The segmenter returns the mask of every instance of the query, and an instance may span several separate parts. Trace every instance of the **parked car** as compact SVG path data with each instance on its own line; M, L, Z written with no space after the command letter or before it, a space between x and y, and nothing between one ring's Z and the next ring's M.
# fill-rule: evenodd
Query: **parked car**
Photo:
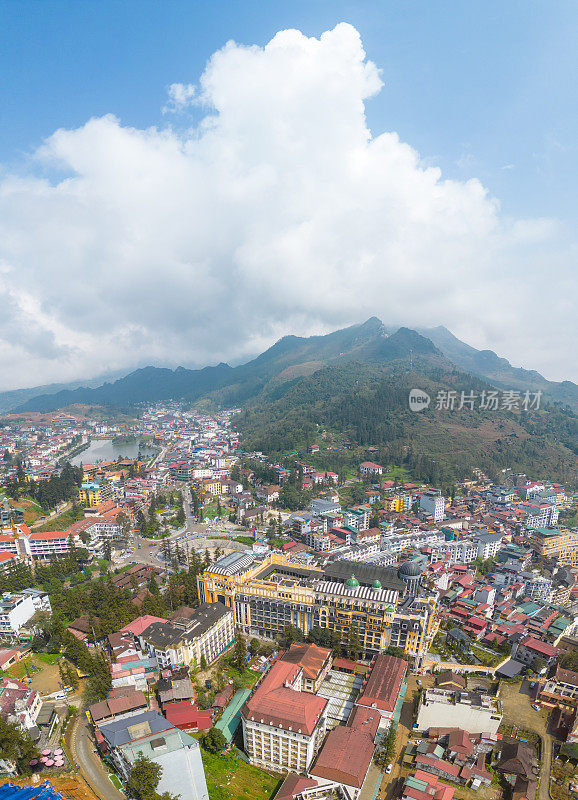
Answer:
M541 710L539 705L533 703L532 706L532 708L538 711L540 711Z
M390 774L392 772L393 764L391 763L387 766L386 770L386 774Z

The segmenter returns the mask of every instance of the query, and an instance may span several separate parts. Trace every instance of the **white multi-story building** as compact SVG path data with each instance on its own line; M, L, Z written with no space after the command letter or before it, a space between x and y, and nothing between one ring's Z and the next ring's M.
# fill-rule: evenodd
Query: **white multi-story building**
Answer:
M321 746L326 730L326 711L327 699L305 691L303 682L304 670L300 664L278 661L273 666L241 709L245 752L252 763L259 767L279 772L306 773Z
M92 537L104 540L112 540L122 538L122 526L114 520L101 519L96 521L85 530Z
M470 540L461 540L457 541L446 541L441 544L431 546L432 551L431 558L432 561L441 560L447 561L451 564L458 563L468 563L478 558L478 548L477 544Z
M533 599L544 600L548 601L552 592L553 584L553 580L543 576L536 570L531 580L529 580L526 584L525 588L527 596Z
M502 486L492 486L488 491L486 495L486 499L489 504L503 509L519 499L517 493L513 490L507 489Z
M0 574L5 574L10 571L13 565L19 563L20 559L16 553L7 551L0 551Z
M457 692L436 688L427 689L423 692L419 702L417 718L417 728L421 731L427 730L431 727L459 728L470 733L486 732L496 734L501 723L502 717L502 710L500 701L491 695L463 692Z
M443 520L445 515L445 499L439 490L430 490L423 493L420 497L419 506L423 511L432 516L434 523Z
M222 603L205 603L197 609L183 608L173 613L166 622L156 622L150 625L139 638L151 657L156 658L162 668L179 664L200 665L202 656L209 665L233 643L235 636L235 623L233 610L225 607Z
M526 528L546 528L553 527L557 524L559 516L559 509L556 505L549 503L539 503L525 502L518 504L517 508L527 513L526 522Z
M18 539L10 534L0 534L0 552L5 552L14 554L18 554L19 550L18 545Z
M369 524L371 509L367 507L362 506L355 508L347 508L344 514L344 523L345 527L351 527L358 531L363 531L369 529Z
M477 546L478 550L477 557L485 560L494 557L498 552L501 546L503 538L502 534L490 532L482 532L474 536L473 541Z
M373 462L366 461L360 464L359 470L362 475L382 475L384 469L379 465Z
M445 543L445 537L439 530L425 531L417 529L393 533L382 533L381 538L381 546L382 550L387 550L393 553L399 553L410 548L420 549L425 546L436 546Z
M39 610L51 613L51 607L48 594L34 589L27 589L17 593L4 593L0 602L0 635L10 637L16 637L20 631L34 615Z

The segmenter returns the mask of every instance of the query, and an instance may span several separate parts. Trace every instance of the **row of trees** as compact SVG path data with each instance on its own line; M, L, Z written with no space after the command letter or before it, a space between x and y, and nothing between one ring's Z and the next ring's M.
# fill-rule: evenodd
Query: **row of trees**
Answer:
M73 542L70 551L66 556L52 558L46 563L38 563L31 565L20 561L10 566L0 578L0 591L20 591L24 589L40 586L50 594L60 591L64 582L76 574L85 567L89 559L89 553L83 548L75 547Z
M0 756L3 760L15 762L20 774L28 775L31 771L29 761L34 758L39 758L39 753L36 746L28 734L20 729L16 723L8 723L4 718L0 716Z
M60 502L75 498L82 479L82 470L78 467L72 466L68 461L59 473L55 473L47 480L35 482L28 482L25 473L22 462L18 462L15 475L6 483L6 490L9 497L17 500L25 493L47 510L53 508Z

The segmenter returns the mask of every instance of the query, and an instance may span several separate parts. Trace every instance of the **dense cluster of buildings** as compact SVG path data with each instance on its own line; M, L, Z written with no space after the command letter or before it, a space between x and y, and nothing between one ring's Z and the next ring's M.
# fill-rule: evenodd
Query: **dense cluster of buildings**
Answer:
M481 475L457 487L450 500L436 487L385 479L383 466L367 459L357 466L362 483L355 496L340 489L338 475L297 459L293 469L268 461L262 453L242 454L231 422L234 410L208 416L167 404L148 409L135 424L119 426L90 425L59 414L50 430L27 426L1 430L7 452L24 452L28 480L41 480L50 475L61 447L81 446L93 435L133 435L154 438L157 451L149 460L123 459L84 465L77 500L84 505L84 518L63 531L39 533L27 526L15 507L1 509L0 574L18 560L35 562L66 555L74 545L86 547L91 557L101 556L105 548L124 552L140 511L148 515L152 499L176 487L189 487L200 510L217 505L249 531L253 541L208 563L197 579L199 608L179 607L167 618L141 616L100 643L110 658L112 689L107 699L89 709L101 757L124 779L140 752L164 767L160 791L205 800L208 795L198 744L190 732L210 729L229 702L237 703L245 752L252 765L288 775L278 795L281 800L329 797L357 800L376 749L391 725L397 723L406 688L406 671L446 670L445 657L456 669L482 667L492 655L492 673L505 677L531 673L534 701L557 712L560 729L570 743L577 742L578 673L559 665L578 625L578 531L560 524L559 515L576 506L576 496L557 484L509 474L503 486L492 484ZM479 687L471 689L459 674L442 672L435 686L421 692L414 727L421 740L411 742L404 757L412 772L399 790L406 800L452 800L455 786L487 786L495 769L511 782L514 800L535 793L535 754L496 735L503 718L500 699ZM224 657L238 635L279 642L290 629L333 648L299 641L261 665L263 676L241 697L228 685L209 710L200 703L190 675ZM3 595L0 605L0 637L20 639L38 611L51 612L46 593L27 590ZM0 698L26 729L34 727L37 699L19 686L5 686ZM159 568L136 564L113 580L137 599L152 577L162 586L166 577ZM283 487L296 473L308 506L290 514L280 506ZM88 617L72 621L67 630L80 639L95 638ZM256 479L256 460L266 466L267 482Z

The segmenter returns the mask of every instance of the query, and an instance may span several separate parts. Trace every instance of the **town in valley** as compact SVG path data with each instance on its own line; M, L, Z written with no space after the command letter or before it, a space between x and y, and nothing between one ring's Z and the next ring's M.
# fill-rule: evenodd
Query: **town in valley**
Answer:
M503 468L499 484L474 466L469 477L445 487L414 479L405 467L383 462L378 447L335 446L335 437L323 429L307 448L272 459L266 452L246 450L236 424L239 408L207 414L175 402L151 405L132 418L72 411L5 417L0 432L2 491L0 550L0 707L5 747L0 768L9 779L49 778L57 789L113 800L152 779L157 793L192 798L243 798L375 800L470 800L475 792L490 800L561 798L570 791L578 755L578 543L576 490L542 474L525 475ZM343 447L350 466L323 467ZM87 455L101 451L112 455L89 463Z

